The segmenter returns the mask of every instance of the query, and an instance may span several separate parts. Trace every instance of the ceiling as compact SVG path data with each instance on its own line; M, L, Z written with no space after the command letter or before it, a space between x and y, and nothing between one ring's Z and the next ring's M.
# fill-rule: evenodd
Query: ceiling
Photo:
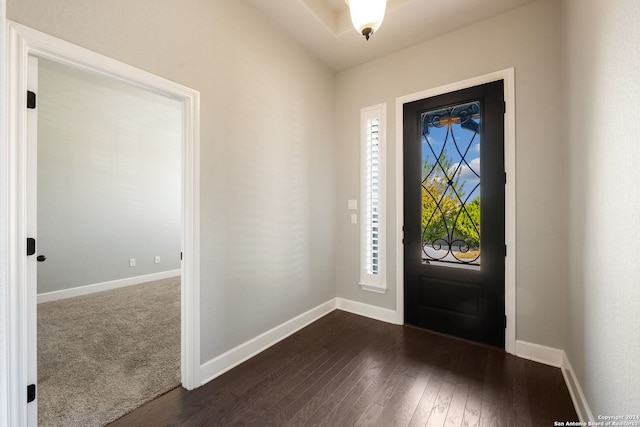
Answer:
M345 70L410 46L521 6L535 0L439 0L388 0L387 10L382 27L367 41L352 27L348 8L344 0L243 0L247 3L259 10L277 26L290 35L334 70L339 71Z

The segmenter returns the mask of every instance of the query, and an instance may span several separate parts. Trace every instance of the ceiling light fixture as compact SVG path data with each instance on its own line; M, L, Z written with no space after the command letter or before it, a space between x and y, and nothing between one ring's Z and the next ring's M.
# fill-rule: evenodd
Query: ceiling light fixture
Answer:
M345 1L349 7L352 22L356 30L364 36L368 40L373 33L378 30L384 18L387 0L345 0Z

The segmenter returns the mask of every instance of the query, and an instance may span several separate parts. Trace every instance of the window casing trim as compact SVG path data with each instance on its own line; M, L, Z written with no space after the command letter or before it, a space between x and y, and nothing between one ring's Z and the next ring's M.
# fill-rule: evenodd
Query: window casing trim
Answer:
M360 279L359 284L362 290L371 292L384 294L387 290L386 275L386 130L386 105L384 103L362 109L360 117L360 201Z

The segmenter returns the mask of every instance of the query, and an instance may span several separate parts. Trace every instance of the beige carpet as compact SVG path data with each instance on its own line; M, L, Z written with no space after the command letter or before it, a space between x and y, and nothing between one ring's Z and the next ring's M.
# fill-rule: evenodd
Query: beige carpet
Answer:
M40 426L89 427L105 425L150 400L180 385L180 277L37 305L38 306L38 406Z

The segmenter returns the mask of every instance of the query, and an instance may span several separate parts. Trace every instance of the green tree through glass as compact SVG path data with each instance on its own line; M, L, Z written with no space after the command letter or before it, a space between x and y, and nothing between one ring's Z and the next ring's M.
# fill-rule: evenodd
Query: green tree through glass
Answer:
M464 190L465 182L460 180L460 168L456 168L451 159L447 155L446 150L442 150L438 162L431 162L428 155L423 162L422 183L422 235L423 245L429 245L435 249L455 250L449 246L456 241L459 252L466 252L479 249L480 240L480 195L467 203L462 204L466 194Z

